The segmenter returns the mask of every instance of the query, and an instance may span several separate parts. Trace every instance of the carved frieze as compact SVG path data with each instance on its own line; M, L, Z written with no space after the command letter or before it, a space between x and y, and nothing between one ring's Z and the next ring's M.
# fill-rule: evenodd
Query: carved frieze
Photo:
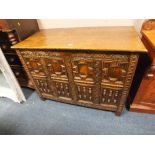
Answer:
M39 58L44 57L42 58L49 57L49 53L48 52L46 53L45 51L35 50L37 51L32 50L34 51L28 50L25 50L21 51L22 56L26 58L37 58L38 57Z

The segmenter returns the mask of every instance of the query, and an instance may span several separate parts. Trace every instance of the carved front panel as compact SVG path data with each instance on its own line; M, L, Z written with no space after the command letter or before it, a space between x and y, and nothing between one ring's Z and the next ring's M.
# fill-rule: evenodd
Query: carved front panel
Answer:
M126 55L106 55L104 59L102 61L102 84L105 85L111 85L121 87L123 87L125 80L128 69L129 62L130 60L130 56Z
M77 58L79 57L73 57L72 64L73 62L72 66L73 64L73 73L75 82L82 82L82 81L90 83L94 83L93 72L94 63L92 58L83 58L85 57L81 58L83 57Z
M116 110L119 112L121 111L127 96L138 59L138 55L130 54L122 54L106 53L100 54L92 52L88 53L83 52L79 53L66 52L50 51L22 51L21 54L25 63L26 68L34 82L40 94L48 94L44 96L51 96L48 98L59 99L62 101L77 104L83 105L87 105L91 107L95 107L103 109Z
M112 55L106 55L102 61L102 74L101 91L101 104L114 104L118 105L120 101L122 94L122 90L123 90L126 79L127 71L128 73L128 68L130 61L130 55L118 55L114 54Z
M44 70L43 65L40 58L24 58L26 62L26 64L32 76L44 76L45 78L46 74Z
M130 61L130 55L126 55L106 54L86 54L82 53L84 54L72 54L72 59L71 57L72 64L72 68L74 80L75 84L76 82L76 87L78 99L80 101L89 102L97 104L113 104L117 105L119 104L126 79L127 71L128 73L128 68Z
M48 77L44 66L44 62L43 58L46 56L47 56L45 52L41 51L30 51L26 50L28 51L22 51L21 53L22 57L25 62L25 66L28 70L29 73L32 77L33 81L37 88L37 89L41 95L55 95L51 86L51 84L49 80L48 81Z
M50 54L49 52L49 57L44 59L45 62L45 66L47 70L50 81L51 81L54 88L53 89L57 92L55 92L59 98L62 98L67 100L71 100L72 96L70 90L69 80L68 77L67 70L64 57L63 58L63 53L59 52L61 53L55 52L51 52Z
M113 104L118 105L120 101L122 94L122 89L116 88L110 88L102 87L101 90L101 98L100 103L103 104Z
M84 85L81 85L77 83L76 85L78 92L78 100L82 102L82 101L87 102L93 103L93 92L94 86L92 85L86 85L88 86Z
M71 100L70 86L69 86L68 82L66 82L54 81L57 92L59 98L62 98L67 100Z
M64 60L64 59L61 55L61 53L53 52L51 53L49 53L49 58L45 58L45 61L46 65L45 63L48 72L50 75L51 79L56 80L54 79L68 81L66 66Z
M45 79L43 79L39 78L41 79L37 78L38 79L34 78L33 80L35 83L35 84L37 87L40 93L40 94L45 95L47 94L48 96L48 94L53 95L53 92L50 87L49 82Z
M94 86L95 82L94 75L94 61L92 56L83 54L72 54L71 61L72 65L72 69L73 79L74 80L77 94L77 98L79 102L93 103L94 95Z

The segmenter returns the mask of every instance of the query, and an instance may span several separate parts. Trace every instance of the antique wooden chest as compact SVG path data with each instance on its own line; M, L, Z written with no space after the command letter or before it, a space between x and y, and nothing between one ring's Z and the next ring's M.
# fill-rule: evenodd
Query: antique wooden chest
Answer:
M116 115L120 115L123 109L132 81L135 71L139 56L139 54L147 52L147 51L141 42L133 27L96 27L92 28L77 28L59 29L43 30L35 34L12 47L16 50L19 57L35 87L40 97L73 104L100 109L115 111Z

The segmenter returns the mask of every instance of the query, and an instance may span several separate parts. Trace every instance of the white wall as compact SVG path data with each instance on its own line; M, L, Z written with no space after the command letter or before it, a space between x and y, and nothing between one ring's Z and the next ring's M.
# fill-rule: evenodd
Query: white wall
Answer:
M134 21L132 20L110 20L94 19L54 19L50 20L44 19L39 19L38 22L40 29L56 28L67 27L78 27L99 26L130 26L134 25Z
M42 29L58 28L73 27L81 27L98 26L135 26L135 27L139 34L141 24L143 20L125 19L118 19L120 20L114 19L110 19L112 20L108 19L109 20L102 19L38 19L39 28Z
M134 20L134 24L135 28L140 35L140 33L141 27L144 21L144 19L136 19L138 20Z

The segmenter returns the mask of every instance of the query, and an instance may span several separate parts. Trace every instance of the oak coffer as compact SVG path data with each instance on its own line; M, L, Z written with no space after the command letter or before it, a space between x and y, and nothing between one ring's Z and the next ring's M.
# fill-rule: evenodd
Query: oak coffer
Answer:
M94 27L92 28L72 28L58 29L42 30L23 41L13 46L12 48L16 49L18 55L29 77L32 81L40 97L73 104L100 109L115 111L116 115L120 115L123 109L132 81L138 60L140 54L147 52L133 27Z

